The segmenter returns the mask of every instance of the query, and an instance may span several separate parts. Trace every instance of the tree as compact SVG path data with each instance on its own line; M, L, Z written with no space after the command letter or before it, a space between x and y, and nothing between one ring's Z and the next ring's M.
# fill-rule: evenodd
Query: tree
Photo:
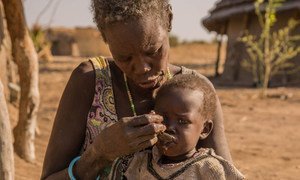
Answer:
M38 60L36 52L28 31L24 15L22 1L20 0L2 0L4 8L8 26L8 30L11 38L12 46L12 52L14 60L17 64L20 78L21 95L20 99L19 112L19 119L18 123L13 132L15 141L14 144L15 152L22 158L32 163L35 159L35 151L34 144L37 114L39 103L38 74Z
M10 43L9 45L9 40L7 29L7 25L4 16L4 11L2 1L0 1L0 38L0 65L1 69L0 78L0 179L10 180L14 180L14 156L12 142L12 136L10 122L6 100L4 93L4 87L2 83L4 81L5 85L7 85L7 80L6 76L7 74L6 67L8 60L10 60L9 50Z
M46 31L40 25L36 24L34 24L30 32L30 35L37 53L38 54L38 58L39 60L43 60L46 62L50 62L54 59L52 59L51 48L51 42L47 39L46 35Z
M14 178L14 158L13 153L12 138L11 129L8 111L6 101L4 94L4 89L0 78L0 129L0 175L0 179L11 180L15 179Z
M244 61L244 66L248 67L252 72L254 80L261 89L261 95L265 97L268 86L271 77L279 73L283 70L289 69L289 71L294 71L293 67L295 67L291 60L294 57L300 52L300 47L297 46L296 41L300 40L300 36L290 34L299 24L299 22L293 19L288 20L288 25L276 31L272 31L272 28L276 22L276 9L282 5L285 0L270 0L263 5L265 0L256 0L254 6L255 4L255 12L258 18L259 23L262 29L262 32L260 36L256 36L248 33L240 39L246 46L246 48L249 58ZM264 7L263 11L260 10Z

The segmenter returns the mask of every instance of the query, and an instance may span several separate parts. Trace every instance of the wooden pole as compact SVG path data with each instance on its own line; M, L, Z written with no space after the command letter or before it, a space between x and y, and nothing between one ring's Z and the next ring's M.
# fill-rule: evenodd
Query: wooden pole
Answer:
M220 32L219 33L221 34L217 35L216 39L217 38L218 45L217 50L217 56L215 66L215 77L218 77L220 75L219 70L221 56L222 46L223 35L227 33L228 22L226 22L221 28Z
M0 24L1 22L0 31L0 35L1 33L0 40L1 44L0 45L0 61L4 62L0 68L3 73L0 77L0 179L10 180L14 180L14 155L12 141L12 137L11 128L8 110L4 93L5 89L2 82L3 79L7 79L7 73L6 69L8 61L10 60L9 56L10 52L9 45L10 47L10 41L6 23L2 1L0 1ZM7 86L7 80L5 86ZM7 87L5 91L8 91Z
M2 0L3 3L9 31L11 37L12 45L13 58L17 64L20 78L21 95L20 99L19 112L19 119L18 123L13 132L15 140L14 145L15 151L19 156L27 161L32 162L35 160L35 151L34 144L36 124L37 115L39 103L38 74L38 57L28 31L25 19L22 2L21 0Z
M12 142L12 136L10 122L6 100L5 94L8 95L8 73L7 66L10 59L10 40L7 28L2 1L0 1L0 25L1 23L0 30L0 87L0 179L10 180L14 180L14 156Z
M4 89L0 78L0 179L7 180L13 180L14 178L14 158L12 140L12 136L10 123L8 111L6 101L4 94ZM1 6L2 9L2 4L0 0Z
M218 45L217 50L217 57L215 65L215 77L217 77L221 74L219 74L220 58L221 54L222 42L222 34L218 35L217 35L216 39L217 38Z

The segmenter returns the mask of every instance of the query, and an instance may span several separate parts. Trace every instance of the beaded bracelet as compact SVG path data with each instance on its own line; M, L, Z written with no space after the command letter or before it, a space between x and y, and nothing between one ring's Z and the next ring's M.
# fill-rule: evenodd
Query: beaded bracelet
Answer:
M75 164L81 157L82 156L78 156L74 158L70 163L68 169L68 174L71 180L76 180L76 179L73 174L73 168ZM100 176L97 176L96 180L100 180Z

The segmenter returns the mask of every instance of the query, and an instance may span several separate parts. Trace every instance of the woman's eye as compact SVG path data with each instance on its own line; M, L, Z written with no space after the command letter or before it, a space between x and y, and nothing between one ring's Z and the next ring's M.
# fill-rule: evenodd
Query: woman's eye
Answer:
M157 51L153 51L151 52L147 52L146 55L149 56L153 56L157 54Z
M128 57L126 58L125 59L124 57L123 62L127 62L131 61L132 57Z
M162 48L161 46L160 48L153 51L146 52L146 55L149 56L154 56L160 53Z
M130 56L128 57L119 57L115 59L118 60L120 62L128 62L133 58Z

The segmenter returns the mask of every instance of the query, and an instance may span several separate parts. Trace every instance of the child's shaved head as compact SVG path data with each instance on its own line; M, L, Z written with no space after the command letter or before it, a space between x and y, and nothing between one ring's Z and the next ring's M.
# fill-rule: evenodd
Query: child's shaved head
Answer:
M191 89L189 90L201 91L203 94L203 100L202 105L200 111L205 120L212 119L215 111L216 109L216 94L214 88L204 79L194 74L184 74L180 75L177 75L163 84L156 94L156 101L171 89L174 88Z

